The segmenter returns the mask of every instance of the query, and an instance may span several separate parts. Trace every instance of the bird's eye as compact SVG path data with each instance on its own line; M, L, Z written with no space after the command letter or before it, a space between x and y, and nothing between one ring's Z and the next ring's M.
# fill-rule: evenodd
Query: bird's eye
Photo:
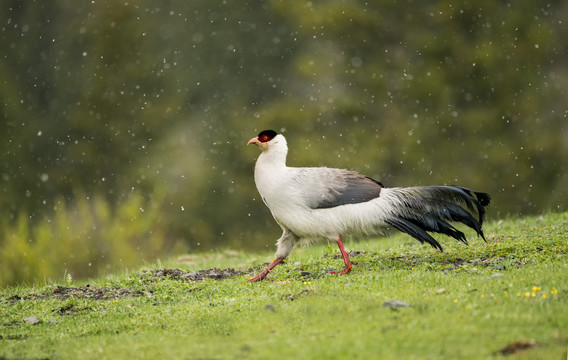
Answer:
M261 132L260 132L257 137L258 141L262 142L262 143L270 141L278 134L275 131L271 130L265 130Z

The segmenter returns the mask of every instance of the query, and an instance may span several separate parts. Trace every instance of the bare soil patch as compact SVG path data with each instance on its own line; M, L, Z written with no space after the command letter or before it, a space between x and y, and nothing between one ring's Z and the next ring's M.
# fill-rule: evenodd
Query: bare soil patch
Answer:
M170 269L152 270L147 272L152 274L156 277L169 277L172 279L181 280L202 281L206 279L223 280L235 276L247 274L248 272L239 271L232 268L221 269L215 268L210 269L194 271L195 272L188 272L178 269Z
M43 299L49 298L65 300L71 298L85 298L93 300L115 300L128 297L141 296L151 296L151 293L137 289L133 287L104 287L88 285L75 287L71 286L57 286L43 293L38 293L16 294L6 299L9 301L13 301ZM223 280L235 276L247 274L253 270L246 272L241 271L231 268L221 269L215 268L190 272L179 269L165 269L147 270L139 275L149 282L157 281L161 278L168 278L179 281L188 282L199 282L206 279Z

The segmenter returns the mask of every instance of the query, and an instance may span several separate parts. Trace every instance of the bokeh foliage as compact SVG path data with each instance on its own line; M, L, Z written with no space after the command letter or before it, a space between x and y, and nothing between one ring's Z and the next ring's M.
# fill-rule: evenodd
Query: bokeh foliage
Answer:
M1 250L36 246L35 258L27 261L38 267L31 277L13 277L11 281L58 275L39 266L51 253L39 249L60 247L59 258L73 249L69 242L91 241L94 246L106 236L98 233L86 238L83 230L59 233L54 224L73 223L75 209L106 207L115 215L130 207L134 193L140 203L151 203L160 210L138 225L113 215L108 220L113 226L140 226L133 232L159 233L158 240L141 242L154 257L173 248L190 250L230 247L260 248L271 245L280 231L259 199L251 177L257 150L243 146L247 140L265 127L285 131L290 147L290 165L346 167L363 172L391 186L445 183L458 184L492 193L494 199L489 218L567 209L568 195L566 165L568 149L566 92L568 88L567 43L568 8L565 2L426 1L418 2L306 1L220 2L199 1L76 2L65 0L26 2L7 0L0 5L0 149L0 205L2 228ZM110 237L127 253L113 255L117 259L138 253L118 230ZM84 267L98 262L94 253L66 269L74 274L91 275Z
M91 198L82 194L76 196L73 208L69 208L63 199L56 199L52 218L45 218L30 225L28 216L23 211L15 222L9 223L4 218L0 232L2 243L0 250L0 284L13 284L24 281L47 281L55 279L61 280L65 274L71 278L86 278L113 271L119 271L139 264L145 260L153 260L167 249L165 226L162 222L159 199L147 203L140 194L131 193L119 207L113 209L107 200L100 196Z

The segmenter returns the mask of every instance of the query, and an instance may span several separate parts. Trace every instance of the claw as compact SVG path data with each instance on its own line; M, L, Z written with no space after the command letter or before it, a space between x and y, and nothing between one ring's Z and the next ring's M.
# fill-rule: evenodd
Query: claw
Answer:
M254 282L264 280L266 280L266 275L262 273L258 274L258 275L247 280L247 282Z
M348 265L342 270L332 271L329 273L333 274L337 274L344 275L351 271L352 267L352 265L357 265L358 263L354 261L350 261Z

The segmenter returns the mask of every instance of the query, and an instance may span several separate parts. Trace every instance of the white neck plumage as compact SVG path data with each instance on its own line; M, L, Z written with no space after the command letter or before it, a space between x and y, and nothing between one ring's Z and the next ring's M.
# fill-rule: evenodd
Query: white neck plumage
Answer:
M273 138L269 143L262 144L266 146L261 146L262 152L257 161L257 167L260 166L270 165L275 166L286 166L286 158L288 150L286 139L280 134Z

